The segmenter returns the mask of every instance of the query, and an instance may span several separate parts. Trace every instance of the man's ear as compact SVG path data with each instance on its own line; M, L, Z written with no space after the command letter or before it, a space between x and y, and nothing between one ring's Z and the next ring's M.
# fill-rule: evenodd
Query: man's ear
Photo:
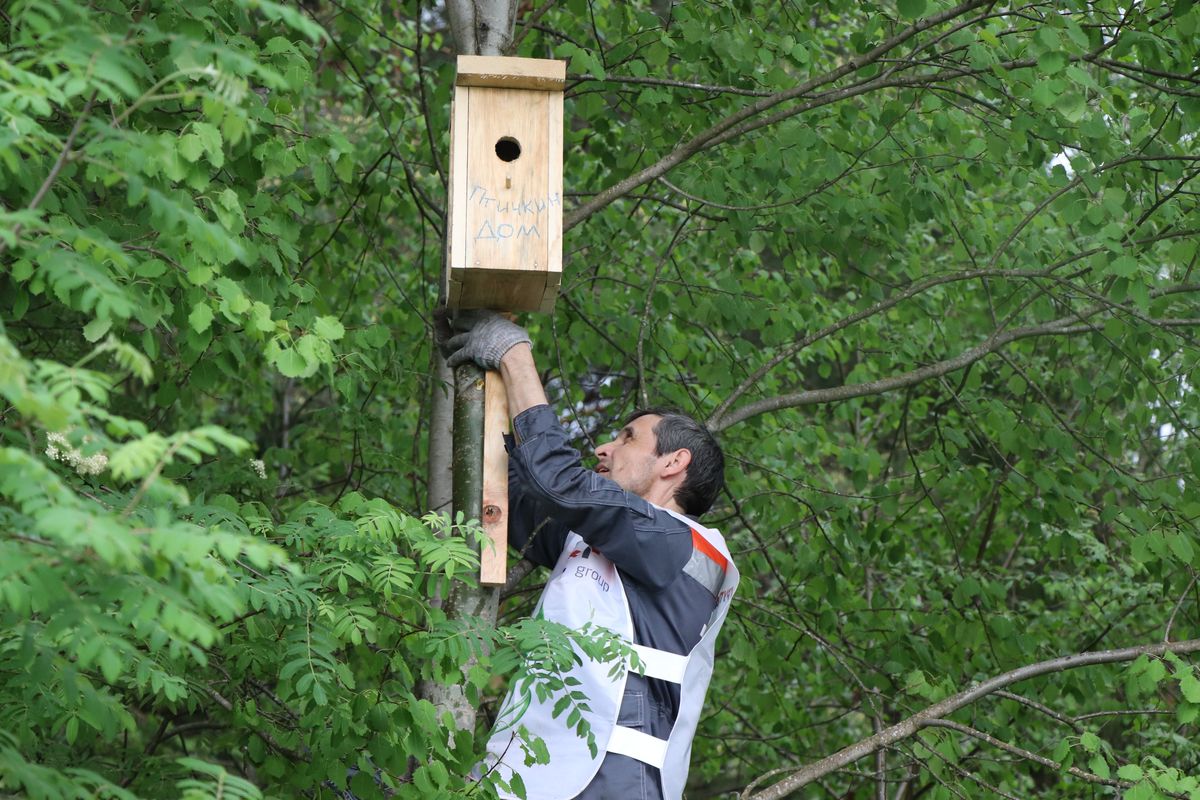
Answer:
M692 454L690 450L683 448L675 451L668 456L668 459L660 471L660 477L665 479L670 478L685 472L690 464L692 458Z

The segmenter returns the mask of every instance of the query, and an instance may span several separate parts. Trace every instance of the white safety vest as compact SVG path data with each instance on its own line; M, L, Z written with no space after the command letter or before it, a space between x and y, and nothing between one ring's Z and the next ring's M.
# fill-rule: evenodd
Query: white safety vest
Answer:
M693 535L693 555L684 572L723 571L716 606L698 642L686 656L634 644L645 676L679 684L681 705L668 740L616 724L625 688L626 674L623 669L615 679L609 675L611 664L593 661L584 656L570 674L581 682L574 688L585 693L590 712L584 712L598 751L593 758L586 740L566 725L567 711L554 718L551 711L561 696L557 693L542 701L531 693L519 698L511 691L501 707L496 729L488 743L489 761L506 779L514 771L520 774L528 800L569 800L585 789L597 773L606 753L620 753L660 769L664 800L681 799L689 767L691 746L713 668L715 639L723 623L740 576L720 533L664 508L690 527ZM622 582L615 565L571 532L534 613L576 629L589 622L612 630L632 644L633 624ZM550 757L550 763L525 767L521 748L513 735L520 724L545 741Z

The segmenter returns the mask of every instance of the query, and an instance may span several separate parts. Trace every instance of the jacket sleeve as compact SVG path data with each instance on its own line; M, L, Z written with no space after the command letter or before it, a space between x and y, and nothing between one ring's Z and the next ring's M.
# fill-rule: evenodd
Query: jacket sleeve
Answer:
M551 567L557 562L570 529L555 518L550 510L526 489L511 457L508 468L509 508L509 521L508 540L510 545L535 564ZM514 450L513 436L505 436L507 450Z
M527 409L514 420L516 443L510 450L510 487L517 483L534 508L548 513L563 530L573 530L592 546L598 549L628 576L649 588L660 589L674 581L691 555L692 541L689 527L666 511L625 490L609 479L583 467L579 453L569 446L567 437L548 405ZM515 518L510 505L510 520Z

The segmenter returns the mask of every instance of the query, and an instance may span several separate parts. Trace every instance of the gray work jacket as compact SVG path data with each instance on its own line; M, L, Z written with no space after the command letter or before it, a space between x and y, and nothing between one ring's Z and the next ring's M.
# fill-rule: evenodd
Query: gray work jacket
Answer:
M572 530L616 565L626 591L636 643L685 656L696 645L717 601L713 592L683 570L693 553L693 534L686 524L599 474L583 468L579 453L569 445L568 437L548 405L530 407L514 419L514 436L505 437L509 456L509 542L534 563L551 568L556 563ZM617 723L664 739L669 735L679 708L679 690L676 684L630 674ZM662 800L658 769L622 755L607 754L595 778L577 799Z

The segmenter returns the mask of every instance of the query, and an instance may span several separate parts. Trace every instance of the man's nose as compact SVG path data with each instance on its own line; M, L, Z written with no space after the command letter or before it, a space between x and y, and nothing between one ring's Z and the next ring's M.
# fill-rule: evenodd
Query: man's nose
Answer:
M600 458L606 458L610 455L612 447L612 441L607 443L603 444L596 447L595 452L596 456Z

